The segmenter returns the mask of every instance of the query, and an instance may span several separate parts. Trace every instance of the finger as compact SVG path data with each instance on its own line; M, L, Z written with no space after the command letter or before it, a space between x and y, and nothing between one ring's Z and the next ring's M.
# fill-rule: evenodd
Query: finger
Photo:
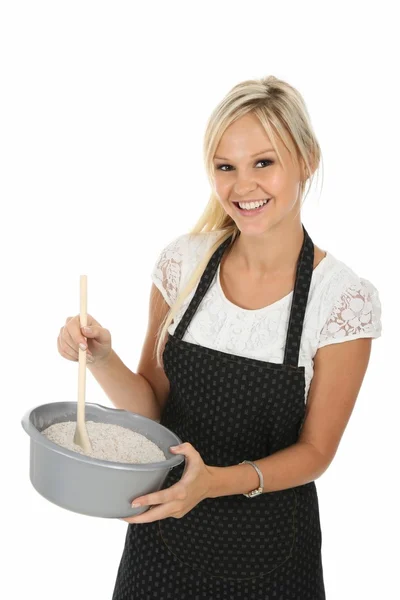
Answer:
M98 321L89 314L87 313L86 326L92 327L92 332L85 336L85 335L81 328L80 314L74 317L69 317L66 319L66 323L62 329L62 338L64 338L66 343L74 350L78 353L78 347L80 343L84 343L87 347L87 337L93 338L98 336L101 330L103 329Z
M94 325L87 326L90 327L90 331L87 332L83 331L83 328L80 328L80 334L87 337L88 338L96 338L101 342L103 337L102 334L103 327L102 329L100 326Z
M77 361L78 360L78 356L77 352L70 348L70 346L69 346L64 343L62 345L60 338L60 334L57 339L57 347L59 352L63 357L68 359L69 360Z
M174 516L174 514L164 505L159 505L157 506L153 506L147 511L139 515L132 517L126 518L125 520L130 523L137 524L148 523L156 521L162 519Z
M65 350L68 350L68 353L72 353L78 356L78 345L82 339L82 334L80 334L78 339L79 340L75 341L74 337L68 328L65 325L61 333L62 342L62 346L64 346ZM85 344L87 343L85 338L84 340Z
M87 314L87 326L96 326L101 328L102 327L100 323L91 315L89 314ZM79 328L80 326L80 320L79 322Z
M73 357L74 360L78 360L79 356L79 352L78 345L79 343L84 342L86 346L87 351L87 341L85 337L79 337L79 341L76 343L71 334L65 326L64 329L60 335L61 337L61 341L60 343L61 347L65 353L69 356Z
M155 505L164 504L168 502L172 502L176 500L184 500L186 497L186 491L184 487L178 482L169 488L150 494L135 498L131 503L132 505L147 506L151 506Z
M86 349L88 356L92 355L88 347L88 343L87 338L80 329L80 325L76 321L74 318L74 322L69 325L63 326L61 336L66 345L69 346L70 350L68 350L68 353L72 352L75 357L75 360L78 360L78 346L82 343L86 344ZM94 337L92 334L90 337Z
M75 349L65 342L65 339L61 339L61 332L57 339L57 346L58 350L61 355L69 360L75 361L79 361L79 353ZM93 356L89 349L86 350L88 358Z
M134 518L136 518L137 515L130 517L120 518L120 520L127 521L125 522L131 523ZM150 506L147 512L151 510L152 510L153 506Z
M68 323L68 324L64 326L63 337L65 341L71 348L77 352L79 344L84 343L87 347L87 339L82 332L80 328L79 318L75 318Z
M84 343L87 347L87 338L81 330L80 314L75 317L68 317L65 325L62 332L62 337L67 345L78 354L78 347L80 343ZM87 314L87 325L90 326L97 323L90 314Z

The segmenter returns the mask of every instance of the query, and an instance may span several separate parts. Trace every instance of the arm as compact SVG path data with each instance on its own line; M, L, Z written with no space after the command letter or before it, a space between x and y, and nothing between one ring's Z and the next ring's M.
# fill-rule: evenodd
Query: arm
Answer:
M87 367L105 392L116 408L131 411L154 420L160 420L162 408L169 393L169 382L163 369L157 366L154 354L157 331L169 308L156 286L152 284L150 300L148 328L139 363L136 373L132 372L122 361L113 350L109 359L104 363L87 363Z
M315 480L325 472L335 456L339 444L352 412L368 365L371 349L371 338L362 338L356 340L327 345L318 350L314 359L314 374L308 395L305 420L298 441L291 446L255 462L264 475L264 492L272 492L302 485ZM226 467L208 467L212 475L210 491L208 496L212 498L249 492L259 486L259 478L254 468L249 464Z

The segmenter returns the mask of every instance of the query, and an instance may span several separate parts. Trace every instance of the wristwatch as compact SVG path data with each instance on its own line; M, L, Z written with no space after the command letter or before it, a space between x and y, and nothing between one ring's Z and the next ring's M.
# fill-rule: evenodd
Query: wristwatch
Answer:
M247 497L251 498L260 494L263 492L263 486L264 484L263 479L263 475L261 471L257 465L251 461L245 460L238 464L246 464L244 463L250 464L254 467L257 472L259 476L260 484L260 486L254 490L248 493L244 493L243 495Z

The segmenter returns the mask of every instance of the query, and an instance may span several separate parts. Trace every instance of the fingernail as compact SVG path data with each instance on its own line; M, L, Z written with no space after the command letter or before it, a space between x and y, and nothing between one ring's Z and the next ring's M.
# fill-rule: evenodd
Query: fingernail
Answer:
M79 346L82 350L86 350L87 346L85 344L81 343L80 342Z
M91 333L92 330L90 326L86 326L82 328L84 332L85 331L87 333Z
M133 503L131 504L132 508L140 507L140 503Z
M181 446L179 445L175 446L171 446L170 449L175 450L173 449L177 449Z

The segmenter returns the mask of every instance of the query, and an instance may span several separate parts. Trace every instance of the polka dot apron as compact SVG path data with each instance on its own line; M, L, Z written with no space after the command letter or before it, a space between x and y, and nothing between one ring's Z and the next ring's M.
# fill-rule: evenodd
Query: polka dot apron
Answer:
M291 600L325 600L321 550L321 535L318 500L315 481L302 486L271 492L248 498L241 494L205 499L180 519L170 517L150 523L128 525L125 545L115 584L113 600L196 600L232 600L236 599ZM212 255L188 307L173 335L169 335L163 356L165 372L170 382L170 392L160 422L197 449L207 465L221 467L235 465L246 459L255 461L296 443L305 415L305 382L304 367L298 365L300 343L314 260L314 245L303 225L304 239L298 260L283 365L230 354L183 341L184 333L212 282L221 259L232 238L225 240ZM170 471L163 488L170 487L181 479L185 462Z

